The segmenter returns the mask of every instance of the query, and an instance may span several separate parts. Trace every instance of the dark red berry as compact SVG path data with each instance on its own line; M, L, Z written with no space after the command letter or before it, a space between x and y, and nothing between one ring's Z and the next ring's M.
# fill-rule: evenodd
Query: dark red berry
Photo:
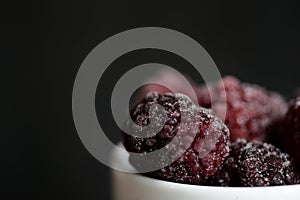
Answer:
M282 127L280 135L280 140L282 143L283 149L288 152L291 156L293 156L296 162L298 168L300 169L300 96L296 97L298 98L293 99L290 103L289 109L283 121Z
M155 103L161 105L165 108L166 116L166 122L163 127L158 133L147 138L143 138L136 136L132 136L124 133L124 145L127 150L131 152L142 153L148 153L166 147L170 153L166 154L160 154L159 161L164 162L174 156L179 155L171 164L158 170L147 173L146 175L160 179L175 182L193 184L202 184L208 177L213 175L222 164L229 150L228 142L229 138L229 131L223 122L212 114L208 109L196 107L187 96L180 94L169 94L161 95L157 93L150 93L132 112L132 118L136 124L143 126L148 125L151 120L149 117L149 106ZM134 156L130 155L130 161L138 170L146 165L151 164L151 159L145 163L139 163L139 156ZM169 144L175 137L176 136L178 145L172 146ZM184 150L184 144L186 144L191 144ZM131 128L135 131L134 127Z
M294 168L294 164L291 158L288 154L282 153L279 149L274 146L270 144L259 142L258 141L249 143L243 148L241 150L238 161L239 171L241 181L244 186L259 186L280 185L284 185L297 184L298 180L297 174Z
M281 152L279 149L272 145L258 141L248 142L243 139L239 139L230 145L230 155L225 159L224 163L214 175L208 179L206 183L207 185L226 186L247 186L251 187L256 186L263 186L286 185L295 184L299 183L299 178L294 167L293 161L289 155Z
M223 80L215 84L200 89L199 104L205 107L211 108L213 103L213 110L218 117L224 116L224 110L227 106L225 122L230 131L230 141L233 142L239 138L243 138L248 141L257 140L265 140L268 131L268 127L283 117L287 109L287 106L284 100L278 93L268 92L263 88L259 86L239 82L235 77L225 77ZM208 87L212 91L212 101L210 97ZM225 93L222 89L222 81L224 85Z
M134 101L134 102L138 102L142 100L146 94L150 93L151 92L157 92L161 95L164 95L166 93L181 93L186 95L190 97L193 101L193 102L197 102L198 100L198 85L191 79L184 76L181 76L174 71L172 70L162 70L155 74L151 77L149 79L147 82L154 84L147 84L141 87L138 92L137 96Z

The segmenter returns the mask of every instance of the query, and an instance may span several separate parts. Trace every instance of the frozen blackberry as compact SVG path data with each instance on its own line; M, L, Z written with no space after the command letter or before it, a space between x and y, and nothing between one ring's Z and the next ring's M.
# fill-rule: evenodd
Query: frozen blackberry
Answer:
M241 180L241 181L244 186L262 186L283 185L287 185L294 184L298 183L298 179L297 174L294 168L294 164L291 158L288 154L282 153L279 149L274 146L270 144L259 142L253 142L247 144L241 151L238 162Z
M216 173L216 174L209 178L206 183L207 185L226 186L263 186L286 185L295 184L299 182L298 176L294 168L293 162L289 155L281 152L280 150L271 144L263 143L259 141L255 141L247 143L247 141L243 139L239 139L230 145L230 154Z
M147 94L151 92L157 92L162 95L169 92L181 93L186 95L190 97L194 102L198 102L198 85L191 79L186 76L181 75L177 74L174 70L169 70L165 69L160 71L149 78L147 82L153 83L144 85L137 91L137 95L136 96L133 100L133 102L138 102L142 100L145 96Z
M287 109L287 106L284 100L278 93L268 92L263 88L259 86L239 82L235 77L226 77L217 83L200 89L199 100L199 104L210 109L213 103L214 104L213 110L220 118L223 114L224 110L227 106L225 122L230 131L230 141L233 142L242 137L248 141L257 140L266 140L266 134L269 130L268 127L283 117ZM208 87L211 89L213 102L210 97ZM222 89L222 80L223 82L226 95Z
M293 99L290 103L289 109L283 121L280 136L280 140L282 144L283 149L289 153L295 159L298 169L300 169L300 96L296 97L298 98Z
M222 164L229 151L228 141L229 139L229 131L223 122L212 114L208 109L196 107L187 96L180 94L167 94L161 95L157 93L150 93L132 112L132 118L137 125L144 126L148 125L151 120L149 116L149 106L155 103L164 107L166 114L166 122L160 131L156 134L146 138L124 134L124 146L128 151L138 153L148 153L160 149L164 147L168 150L168 154L160 154L159 161L164 162L177 155L177 159L169 165L160 169L145 174L148 176L169 181L182 183L195 184L202 184L209 176L213 175ZM146 165L151 164L152 160L150 160L145 163L138 162L140 157L131 155L129 160L138 170ZM178 140L176 145L170 145L170 141L174 139L175 135ZM138 133L133 124L130 128ZM184 149L186 143L191 145Z

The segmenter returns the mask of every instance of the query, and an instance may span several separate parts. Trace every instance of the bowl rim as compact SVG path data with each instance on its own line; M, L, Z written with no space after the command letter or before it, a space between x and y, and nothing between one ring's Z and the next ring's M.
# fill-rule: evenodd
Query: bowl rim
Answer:
M196 185L185 183L179 183L168 181L157 179L150 177L145 176L141 174L135 173L136 174L131 174L141 179L143 179L146 181L153 181L157 183L155 184L164 184L167 186L187 187L194 188L199 188L199 187L207 189L211 188L212 189L221 190L225 189L236 190L247 190L251 188L252 189L259 190L263 189L264 191L266 188L271 189L276 189L281 188L279 189L288 188L295 188L295 186L300 189L300 184L287 185L269 186L260 186L252 187L244 186L246 187L239 186L235 187L225 186L214 186L200 185ZM128 173L130 172L125 172Z
M290 189L288 188L293 189L297 188L300 192L300 184L285 185L271 186L258 186L250 187L246 186L244 187L238 186L239 187L216 186L196 185L190 184L173 182L164 180L157 179L150 177L145 176L136 172L137 173L127 171L131 171L135 168L130 164L128 157L129 159L129 154L126 155L126 157L124 153L122 156L117 154L116 148L120 148L125 149L122 143L123 142L119 142L116 147L112 150L111 155L111 165L114 166L118 166L116 167L112 167L112 171L121 173L130 174L132 177L140 179L142 181L150 182L154 182L155 184L164 185L168 187L179 187L198 188L220 190L247 190L251 189L260 190L268 190L285 189L283 188ZM126 171L128 172L118 170L115 168L127 170Z

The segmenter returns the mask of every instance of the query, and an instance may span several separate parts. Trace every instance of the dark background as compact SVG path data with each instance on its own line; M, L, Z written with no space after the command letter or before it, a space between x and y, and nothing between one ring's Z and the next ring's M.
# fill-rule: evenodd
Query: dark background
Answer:
M82 61L93 48L108 37L128 29L147 26L156 26L170 28L186 34L198 41L209 53L216 63L223 75L230 74L237 76L244 81L257 83L288 96L300 83L299 71L300 65L299 55L300 51L300 1L252 1L248 3L244 1L237 2L221 1L174 2L134 1L54 1L15 1L1 5L1 83L3 104L1 130L1 183L0 188L1 194L12 199L55 199L89 200L110 199L110 187L109 168L103 165L92 157L82 144L76 132L72 118L71 97L74 79ZM112 138L119 138L117 134Z

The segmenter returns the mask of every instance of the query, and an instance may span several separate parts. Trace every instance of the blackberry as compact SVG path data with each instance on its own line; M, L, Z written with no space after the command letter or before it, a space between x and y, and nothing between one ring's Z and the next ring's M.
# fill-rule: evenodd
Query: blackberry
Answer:
M282 153L279 149L274 146L270 144L254 141L256 142L249 143L243 148L241 150L238 161L240 177L241 177L241 181L244 186L260 186L281 185L285 185L296 184L298 181L297 174L294 168L293 162L291 158L288 154Z
M172 92L185 94L186 95L190 97L194 102L197 102L199 97L198 96L198 86L192 79L187 76L181 76L174 71L175 70L170 70L164 69L155 74L148 79L148 82L152 82L149 84L143 85L137 92L136 96L133 100L134 104L137 102L141 101L145 96L147 94L151 92L157 92L161 95Z
M180 94L167 94L161 95L158 93L150 93L131 113L132 119L137 124L129 127L135 132L138 133L135 128L136 125L144 126L148 125L151 120L149 113L149 105L158 104L165 108L166 122L157 134L145 138L129 135L124 132L124 146L128 151L138 153L148 153L166 147L170 153L166 155L160 153L159 161L164 162L176 155L180 155L169 165L160 169L146 173L145 175L164 180L175 182L193 184L202 184L208 177L213 175L222 164L229 151L228 140L229 142L229 131L223 122L212 114L210 110L203 108L196 107L187 96ZM130 161L138 170L146 165L151 164L152 160L147 161L147 163L143 163L139 162L139 156L134 156L130 155ZM171 141L178 136L179 141L177 146L169 146ZM191 145L185 149L184 147L187 142Z
M231 144L229 156L225 159L224 163L215 174L206 181L206 185L227 186L263 186L286 185L299 183L299 178L294 166L293 161L289 155L281 152L278 148L270 144L258 141L248 142L244 139L238 139L236 142Z
M256 85L241 83L235 77L226 77L219 82L200 89L199 100L199 104L210 109L213 103L214 104L214 111L217 116L222 116L224 110L227 106L225 122L230 131L230 141L233 142L242 137L248 141L257 140L266 140L269 127L282 118L286 112L287 106L283 98L279 94L272 92L268 92L263 88ZM213 102L210 97L208 88L210 88L212 92ZM221 86L223 80L225 94Z
M283 149L288 152L291 156L293 156L296 162L298 168L300 169L300 96L296 97L298 98L295 98L290 102L289 109L283 121L282 126L280 133L280 139Z

